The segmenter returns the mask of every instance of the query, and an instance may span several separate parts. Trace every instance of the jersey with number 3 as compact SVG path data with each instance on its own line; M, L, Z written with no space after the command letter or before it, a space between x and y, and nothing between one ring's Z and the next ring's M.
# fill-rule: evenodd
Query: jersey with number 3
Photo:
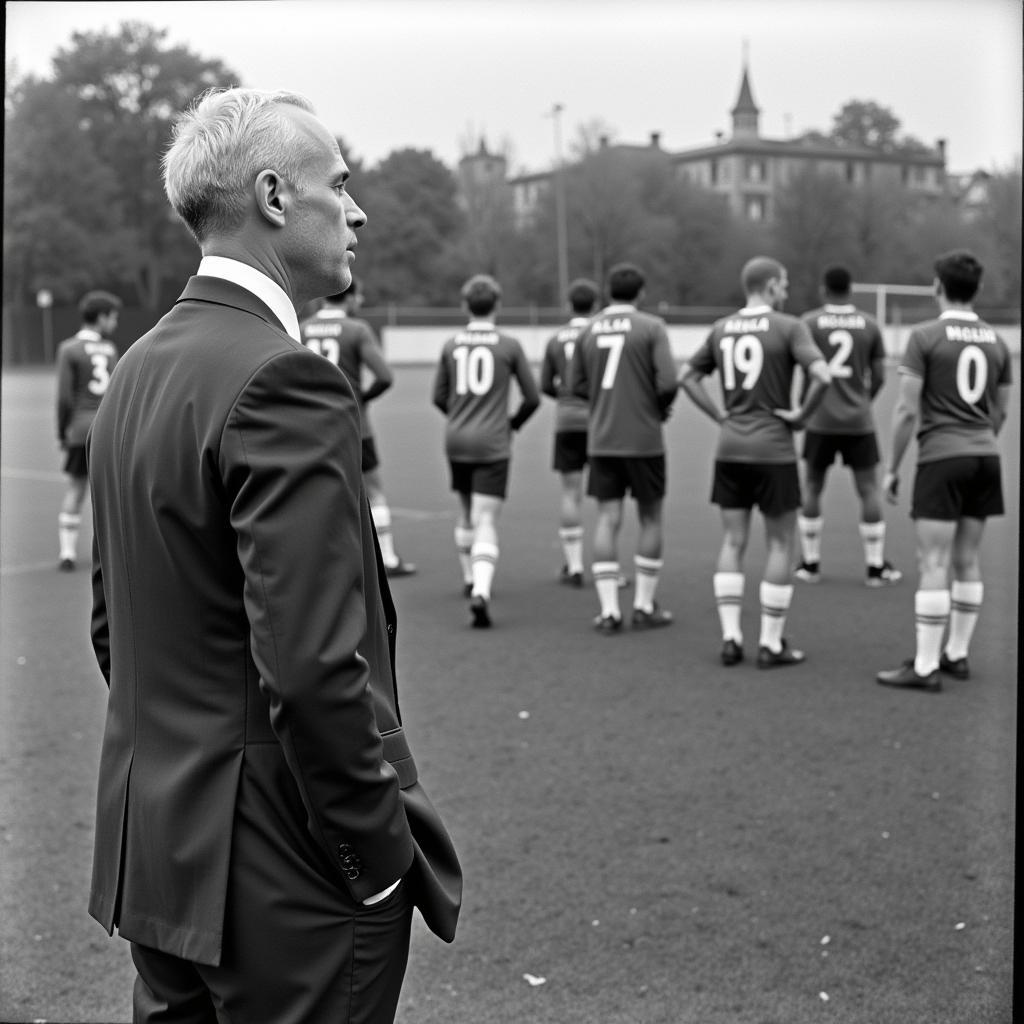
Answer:
M727 416L721 427L716 457L720 461L787 463L797 461L791 427L772 413L775 408L790 408L794 371L797 364L806 368L823 357L805 325L796 317L762 306L745 308L715 322L705 341L690 360L691 367L707 375L718 370Z
M883 338L876 320L851 304L827 304L805 314L802 318L828 365L831 381L820 404L807 421L807 430L819 433L853 435L874 433L871 388L873 363L884 361L885 353Z
M1012 379L1008 346L994 329L971 311L947 310L936 320L916 325L911 331L899 372L922 378L918 438L918 463L953 457L999 454L991 417L999 387L1009 385Z
M119 354L113 343L101 337L97 331L83 329L73 337L61 342L57 354L57 434L62 443L69 447L84 446L87 434L108 384Z
M447 341L443 347L434 382L433 403L447 412L445 439L447 457L454 462L491 462L509 458L511 447L510 443L509 406L512 380L516 380L522 393L537 399L536 383L519 340L499 332L490 324L477 321Z

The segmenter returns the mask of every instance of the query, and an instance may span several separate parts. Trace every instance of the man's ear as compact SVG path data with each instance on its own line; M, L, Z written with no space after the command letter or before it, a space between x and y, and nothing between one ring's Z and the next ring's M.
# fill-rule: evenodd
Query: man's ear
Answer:
M287 184L284 180L276 171L267 169L260 172L255 179L254 189L257 208L260 214L272 224L277 227L283 227L290 197Z

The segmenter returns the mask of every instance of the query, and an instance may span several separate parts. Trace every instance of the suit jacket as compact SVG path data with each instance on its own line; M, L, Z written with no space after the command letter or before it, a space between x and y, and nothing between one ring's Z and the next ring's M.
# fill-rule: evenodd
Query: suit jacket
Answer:
M430 929L452 941L462 892L459 864L446 831L422 787L402 729L395 678L396 617L362 483L359 413L352 389L336 366L292 340L258 297L233 283L206 276L192 278L174 308L122 357L92 427L88 445L94 524L92 644L110 692L101 756L90 913L111 932L115 924L123 937L199 963L219 964L236 792L245 772L258 773L258 783L281 791L280 814L303 818L322 870L359 902L403 876Z

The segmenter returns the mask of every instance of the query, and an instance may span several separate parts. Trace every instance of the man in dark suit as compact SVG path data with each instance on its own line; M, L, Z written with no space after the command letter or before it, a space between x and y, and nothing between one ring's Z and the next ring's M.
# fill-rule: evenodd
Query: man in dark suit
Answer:
M395 683L395 614L362 482L358 405L342 372L300 344L295 308L348 286L356 234L366 218L345 189L348 171L335 140L302 97L237 89L207 95L180 120L163 164L167 197L199 242L204 259L174 308L122 358L89 435L89 452L95 538L93 644L110 692L101 758L90 914L130 942L136 967L135 1020L189 1022L392 1022L407 961L413 905L441 938L453 940L461 895L461 872L451 841L418 780L401 725Z

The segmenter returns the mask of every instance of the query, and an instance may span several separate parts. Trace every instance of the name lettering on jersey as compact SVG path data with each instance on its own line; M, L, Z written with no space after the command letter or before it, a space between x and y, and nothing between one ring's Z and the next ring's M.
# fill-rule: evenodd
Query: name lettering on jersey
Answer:
M819 315L816 319L817 326L822 329L862 329L866 327L866 322L864 316L860 314L835 314L828 313Z
M632 330L632 325L631 320L627 317L614 317L595 321L591 327L591 333L597 334L614 333L626 333Z
M556 336L558 342L563 343L574 341L579 335L581 328L577 327L567 327L560 330Z
M84 344L84 350L86 354L90 356L97 355L103 355L110 356L113 352L113 347L112 343L100 341L86 341Z
M769 330L770 324L769 318L764 316L755 318L737 318L729 319L725 325L725 333L731 335L764 332Z
M331 322L327 321L318 323L314 321L306 324L304 328L304 333L307 338L325 338L336 337L342 333L342 324L337 321Z
M982 343L996 343L997 337L994 331L990 328L982 326L947 324L945 328L947 339L952 341Z
M467 332L463 332L455 336L455 344L487 344L492 345L497 344L499 340L499 336L497 332L471 331Z

